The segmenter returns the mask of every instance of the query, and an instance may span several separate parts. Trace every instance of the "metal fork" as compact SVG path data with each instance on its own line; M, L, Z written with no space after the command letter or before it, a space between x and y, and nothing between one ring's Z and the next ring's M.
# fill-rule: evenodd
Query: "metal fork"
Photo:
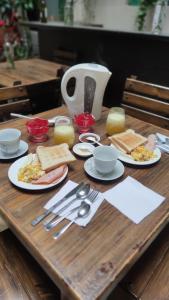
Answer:
M80 207L78 208L77 209L78 212L80 208L81 207L83 207L84 203L86 203L90 205L91 207L91 205L96 199L99 193L98 191L92 191L90 195L84 200L81 203ZM76 217L66 225L64 227L63 226L61 230L54 233L53 237L54 239L58 239L73 223L79 218L81 218L77 215L79 214L77 213Z
M74 208L69 211L64 213L60 218L54 217L54 218L53 222L49 222L45 224L44 225L45 230L49 231L51 229L57 225L67 217L76 211L80 208L81 204L80 205ZM95 198L92 198L98 195L99 192L97 191L92 191L87 197L86 195L86 199L85 199L80 203L84 203L85 201L89 200L89 204L93 203L93 200L95 200ZM97 195L96 194L97 192Z

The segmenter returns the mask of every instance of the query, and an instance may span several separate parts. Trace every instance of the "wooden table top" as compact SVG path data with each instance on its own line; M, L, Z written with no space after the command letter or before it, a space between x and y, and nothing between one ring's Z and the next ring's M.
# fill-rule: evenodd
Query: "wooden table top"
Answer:
M19 60L15 62L15 69L8 69L6 63L7 62L0 63L0 85L9 87L12 86L14 81L22 81L22 84L30 84L39 83L52 80L56 80L56 76L57 70L64 66L61 64L52 62L37 58L33 58L31 59L23 60Z
M70 168L67 179L58 186L50 190L35 192L26 191L15 187L8 181L8 169L11 163L1 162L0 183L0 211L8 223L11 229L61 290L67 295L68 299L79 299L83 300L104 299L118 283L149 246L166 224L169 216L169 190L168 186L169 170L169 155L163 153L161 159L156 165L150 166L146 168L137 168L125 166L125 171L124 176L114 182L104 183L93 180L86 175L83 168L84 163L84 159L77 159ZM83 180L90 183L92 187L101 191L105 191L114 186L129 175L138 180L143 184L167 198L162 205L141 222L140 224L136 225L122 214L114 207L104 201L89 225L85 228L74 225L57 241L51 237L55 229L49 233L44 230L42 224L32 227L31 222L34 217L42 213L44 204L60 189L69 178L77 183ZM151 133L160 132L169 135L168 131L127 116L127 127L132 128L146 136ZM99 134L103 143L108 144L108 140L105 132L105 123L108 112L104 107L102 117L94 127L94 131ZM18 119L7 124L0 125L1 129L8 126L20 129L22 132L22 139L28 142L28 138L25 126L25 120ZM57 114L66 115L67 113L64 107L63 107L39 114L44 117L51 117ZM53 145L52 135L54 129L50 128L50 139L43 145ZM37 145L29 142L29 151L34 151Z

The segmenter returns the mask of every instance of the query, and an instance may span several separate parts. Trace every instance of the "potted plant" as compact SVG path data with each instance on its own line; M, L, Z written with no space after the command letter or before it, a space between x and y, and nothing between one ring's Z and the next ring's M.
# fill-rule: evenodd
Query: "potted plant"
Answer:
M13 13L15 13L20 9L22 13L22 17L25 18L27 15L27 11L29 10L33 10L34 6L34 0L0 0L0 14L3 19L9 18Z
M1 50L1 60L5 59L5 57L7 61L10 55L10 62L12 56L14 60L15 59L27 58L31 52L31 41L30 34L28 29L23 29L19 24L18 19L20 18L19 13L19 9L22 13L22 17L25 18L27 17L27 10L33 7L33 0L0 0L0 16L1 24L0 29L2 33L1 36L3 39L0 46ZM11 64L12 66L15 64Z
M156 12L155 10L154 18L156 13L157 13L156 20L157 18L156 22L158 23L157 26L161 29L162 13L162 8L164 8L167 3L167 0L140 0L139 6L137 19L136 21L138 26L138 30L141 31L143 29L146 17L148 12L151 8L155 8L158 4L160 9Z

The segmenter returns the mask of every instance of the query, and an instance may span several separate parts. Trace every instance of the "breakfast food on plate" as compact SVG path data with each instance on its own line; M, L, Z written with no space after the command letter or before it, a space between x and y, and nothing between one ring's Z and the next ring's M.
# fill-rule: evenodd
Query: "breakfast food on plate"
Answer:
M131 152L131 154L132 158L136 161L147 161L155 157L154 153L152 153L154 152L148 149L143 145L141 146L139 146Z
M154 151L154 150L156 146L156 138L154 134L150 134L147 139L147 141L145 145L144 145L146 149L151 150L149 151Z
M65 143L62 144L50 147L38 146L36 151L41 165L42 170L47 171L49 171L63 164L72 162L76 160L76 159L72 154L69 149L68 145Z
M129 130L126 131L122 133L113 135L110 137L109 138L114 145L118 148L125 153L129 153L137 147L143 144L147 141L147 139L139 134L135 133L134 131L129 129Z
M130 129L129 129L124 132L119 134L116 134L110 137L109 138L114 146L130 158L131 158L136 161L147 161L155 157L154 151L155 147L155 135L152 134L147 137L149 138L146 138L139 134L135 133L135 131Z
M36 154L29 154L24 164L19 170L18 176L18 180L21 181L29 183L33 181L38 179L46 173L41 169L41 166Z
M53 183L59 179L63 175L66 170L67 166L65 165L61 165L63 166L58 167L55 169L47 173L46 173L39 178L40 179L34 180L33 179L32 183L37 184L48 184Z
M47 184L56 183L65 173L67 169L67 163L74 161L75 157L70 152L67 144L60 144L62 145L48 147L40 146L36 148L36 154L29 154L23 165L19 170L18 175L18 180L28 183L37 184Z

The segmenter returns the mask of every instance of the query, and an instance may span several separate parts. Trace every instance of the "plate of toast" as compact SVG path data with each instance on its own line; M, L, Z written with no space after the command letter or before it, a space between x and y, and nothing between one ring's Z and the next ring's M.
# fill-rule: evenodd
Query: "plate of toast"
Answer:
M161 152L156 146L156 138L154 134L152 134L147 137L141 136L143 135L136 133L133 129L129 129L124 132L110 136L109 138L111 142L111 146L115 147L119 152L119 159L124 162L128 164L141 166L145 166L153 164L159 161L161 157Z
M60 145L46 147L44 146L38 146L35 153L31 153L15 161L10 167L8 171L8 175L9 179L14 185L23 189L32 190L41 190L53 187L57 185L65 179L68 173L68 164L76 160L76 159L69 150L68 145L64 143Z

